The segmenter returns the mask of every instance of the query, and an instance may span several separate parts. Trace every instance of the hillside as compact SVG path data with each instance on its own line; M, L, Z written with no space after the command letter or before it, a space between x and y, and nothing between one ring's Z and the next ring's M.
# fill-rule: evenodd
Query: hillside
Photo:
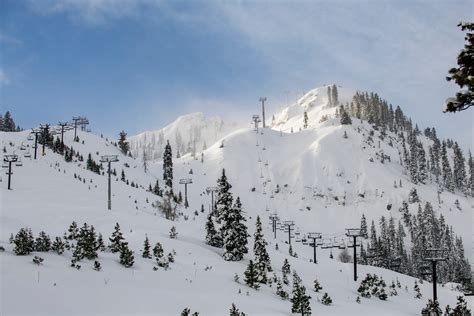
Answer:
M361 215L377 223L382 215L401 221L403 215L399 210L414 186L422 203L428 201L433 205L436 215L443 214L447 224L453 226L455 234L469 242L472 232L472 199L457 191L439 193L436 183L414 185L399 159L400 144L396 134L388 131L383 140L379 140L380 132L364 121L354 119L352 125L341 125L339 119L333 117L336 108L328 104L326 86L311 91L299 101L277 114L270 128L257 132L249 128L214 129L201 114L178 119L176 124L162 130L165 139L189 126L188 120L201 122L201 141L210 140L205 150L198 149L195 156L190 152L177 159L173 141L174 192L185 191L179 179L191 178L193 182L188 188L189 208L179 207L181 214L176 221L167 220L156 206L162 199L145 189L159 180L162 187L162 160L150 162L145 174L142 160L124 156L110 141L88 133L79 132L79 142L73 142L72 132L65 133L65 143L84 157L84 161L65 162L63 157L47 148L45 156L38 155L38 160L24 157L25 152L33 153L27 132L0 134L2 148L22 156L23 166L13 166L12 190L6 190L6 177L2 174L0 243L7 251L0 253L2 314L75 314L79 315L132 314L179 315L185 307L204 315L226 315L232 302L249 315L290 315L291 303L275 295L276 286L263 286L257 291L245 286L243 273L252 257L253 237L248 238L250 252L239 263L222 260L222 250L205 244L205 224L210 205L210 197L205 191L207 187L214 186L224 167L232 188L231 193L241 198L250 236L254 234L256 217L261 216L273 270L279 277L285 257L298 273L307 289L314 315L418 315L432 294L430 282L420 284L422 299L415 299L413 289L415 278L379 267L359 265L359 281L353 282L352 264L338 261L339 249L317 249L318 265L311 262L313 249L294 240L292 246L299 258L288 255L287 234L279 230L275 240L267 216L276 212L281 220L293 220L301 236L308 232L322 232L324 245L348 246L345 228L360 227ZM67 251L61 255L35 252L27 256L15 256L8 238L22 227L30 227L36 237L42 229L52 237L63 235L73 220L81 227L85 221L102 234L107 243L116 222L120 223L124 237L135 254L134 267L125 268L119 264L118 254L99 252L102 271L93 271L93 260L82 259L80 271L69 266L73 252ZM401 284L397 296L389 296L387 300L361 298L361 304L356 304L357 290L366 273L377 274L389 285L398 279ZM120 161L112 165L117 175L112 176L112 211L107 210L107 177L85 169L88 153L98 163L101 154L117 154ZM146 234L152 243L161 242L166 254L175 250L175 261L168 270L153 271L154 260L142 258L141 251ZM459 293L448 285L437 287L441 308L448 304L454 306ZM340 102L349 102L353 95L351 91L339 88ZM325 306L320 301L325 291L332 297L333 305ZM321 293L311 292L316 277L324 288ZM132 153L140 141L151 135L131 139ZM169 232L174 225L178 232L178 239L170 239ZM46 260L39 266L32 263L35 254ZM409 212L415 216L418 203L410 203ZM426 148L433 141L420 135L421 141ZM303 128L304 111L308 116L308 128ZM466 257L472 258L472 248L466 245ZM128 183L120 180L123 169ZM235 272L240 276L239 284L234 281ZM404 243L410 247L408 236ZM291 284L284 289L291 292Z

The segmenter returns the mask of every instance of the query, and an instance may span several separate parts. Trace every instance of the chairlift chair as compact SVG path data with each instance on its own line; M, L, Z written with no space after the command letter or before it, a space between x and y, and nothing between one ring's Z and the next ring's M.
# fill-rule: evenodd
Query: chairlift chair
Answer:
M26 150L26 146L22 144L20 147L20 150Z
M23 165L21 160L19 157L18 159L15 163L15 166L22 166Z
M29 151L25 153L24 156L26 158L30 158L31 157L31 153Z
M28 141L30 141L34 140L34 137L31 135L30 134L27 138Z

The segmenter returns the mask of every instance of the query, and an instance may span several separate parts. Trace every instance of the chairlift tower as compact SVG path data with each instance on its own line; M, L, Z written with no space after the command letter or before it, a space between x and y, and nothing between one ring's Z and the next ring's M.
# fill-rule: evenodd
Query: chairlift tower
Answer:
M38 140L38 135L41 134L41 130L39 129L32 129L32 131L31 133L35 135L34 153L34 158L36 161L37 157Z
M254 126L255 130L257 133L258 135L258 125L261 121L259 115L253 115L252 118L253 123L254 121Z
M316 251L317 245L317 239L321 239L322 237L321 233L319 233L311 232L307 234L307 238L312 239L312 243L309 245L313 247L313 260L314 264L317 264L317 255Z
M74 122L74 137L73 141L75 142L77 137L77 128L79 123L82 119L82 117L78 116L76 117L72 117L72 121Z
M291 247L291 237L292 239L291 232L292 228L295 224L294 225L294 221L284 221L283 224L288 228L286 228L288 231L288 242Z
M264 107L265 101L268 99L265 97L260 97L259 100L262 104L262 127L264 128L266 127L265 122L265 105Z
M180 179L179 182L180 184L184 184L185 186L185 201L184 205L186 209L187 207L188 209L189 205L187 197L187 185L189 184L193 184L192 179L188 178L186 179Z
M12 171L12 163L14 163L18 161L18 155L14 154L9 154L11 155L4 155L4 157L3 161L7 163L8 163L8 170L6 174L8 175L8 190L11 190L11 175L13 174Z
M353 238L353 242L354 254L354 281L357 281L357 237L359 237L363 236L363 233L361 229L359 228L350 228L346 229L346 236L351 238L352 237Z
M435 248L430 248L422 250L422 260L431 262L432 266L432 272L431 270L433 289L433 301L437 301L437 272L436 267L438 262L447 260L448 251L447 249Z
M277 225L278 220L279 222L279 218L277 214L275 213L274 213L270 215L269 218L272 222L272 230L274 233L274 239L276 239Z
M206 188L206 192L208 195L211 194L211 211L213 214L215 210L214 197L214 192L217 192L218 190L218 188L214 186L211 186Z
M40 128L42 137L42 156L46 155L45 154L45 147L47 139L48 133L49 135L49 130L50 126L49 124L45 124L45 125L40 124Z
M62 133L61 134L61 148L64 149L64 141L63 136L64 138L64 132L68 130L69 126L68 122L59 122L59 127L58 132Z
M118 162L119 160L117 155L102 155L100 161L102 163L107 163L108 165L108 172L107 170L108 176L108 210L111 210L111 163L114 162Z

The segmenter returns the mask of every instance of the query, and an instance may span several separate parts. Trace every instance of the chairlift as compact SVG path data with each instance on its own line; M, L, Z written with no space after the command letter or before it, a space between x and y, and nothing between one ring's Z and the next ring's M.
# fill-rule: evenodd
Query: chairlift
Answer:
M2 165L2 168L8 168L9 166L9 164L4 162Z
M301 234L298 230L297 232L296 230L295 235L299 236Z
M294 240L297 242L301 242L302 240L298 238Z
M327 244L323 244L321 247L321 249L328 249L333 247Z
M31 153L30 152L26 152L24 155L25 158L30 158L31 157Z
M15 166L23 166L22 162L20 158L19 157L15 164Z
M30 141L34 140L34 137L31 135L30 134L27 138L28 141Z
M20 147L20 150L26 150L26 146L22 144Z
M302 241L303 246L304 245L308 245L308 242L306 241Z
M303 243L309 241L305 238L302 238L302 241Z
M339 245L338 248L342 250L347 248L346 247L345 245L344 245Z

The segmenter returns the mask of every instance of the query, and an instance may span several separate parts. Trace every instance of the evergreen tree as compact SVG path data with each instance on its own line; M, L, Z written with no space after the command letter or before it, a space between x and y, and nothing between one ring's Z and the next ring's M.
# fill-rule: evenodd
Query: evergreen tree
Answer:
M276 294L283 300L289 299L288 298L288 294L283 288L281 280L278 277L277 281Z
M215 228L214 221L211 213L209 213L207 219L205 229L206 227L206 243L211 246L220 248L223 247L223 243L222 236L219 234Z
M267 280L267 271L272 271L271 268L270 258L266 249L267 243L264 238L262 230L262 226L259 215L257 216L256 223L256 230L254 234L254 247L253 247L255 259L255 265L257 270L259 282L266 284Z
M65 249L65 244L60 237L56 237L52 244L51 249L59 255L63 254Z
M316 279L315 278L314 283L313 289L315 292L319 292L322 288L323 289L318 280Z
M352 121L349 115L344 109L342 105L341 104L339 112L340 114L340 123L343 125L351 125L352 123Z
M424 184L426 183L428 176L427 164L425 151L421 142L419 142L417 148L418 146L418 174L417 172L418 178L418 182Z
M462 49L457 58L458 68L453 68L449 70L449 75L446 79L450 82L452 79L462 90L456 93L455 98L449 98L446 102L446 112L455 112L464 110L474 105L474 83L472 79L472 75L474 72L474 23L469 22L461 23L458 24L462 31L466 31L465 41L466 41L464 49ZM466 87L468 89L462 89Z
M470 151L469 152L468 166L469 168L469 174L467 182L467 193L474 197L474 179L473 181L474 173L474 165L472 155Z
M133 252L129 249L128 244L127 242L122 242L120 248L120 264L128 268L129 267L133 266L134 262L134 259Z
M255 265L251 259L248 266L246 270L244 273L244 278L245 282L248 286L257 290L260 287L259 282L260 284L258 272Z
M422 295L417 281L415 280L414 286L415 298L419 299L422 298Z
M165 183L165 184L172 192L173 184L173 167L172 154L172 150L169 142L168 140L164 150L163 159L163 179Z
M51 251L51 241L49 236L43 231L41 231L35 241L35 250L39 252L48 252L50 249Z
M467 178L465 166L465 159L463 155L462 151L457 142L455 142L453 148L454 155L453 160L453 171L454 183L456 188L463 192L467 192L468 191L466 186L467 182Z
M308 128L308 116L306 110L304 113L304 120L303 118L304 122L304 129Z
M144 248L142 253L142 257L147 259L151 258L150 248L151 248L148 237L147 238L147 234L144 243Z
M225 173L225 169L222 169L222 173L221 177L217 181L217 193L215 205L217 222L220 224L224 216L226 216L232 208L233 199L232 194L229 190L233 187L228 181Z
M282 270L283 279L283 283L287 285L289 284L288 277L288 276L291 272L291 267L289 263L287 258L286 257L283 263Z
M456 316L467 316L471 315L471 312L468 308L467 304L463 297L464 296L458 296L457 299L457 305L449 315Z
M446 146L446 143L447 142L443 141L441 149L442 181L443 187L448 191L454 193L454 183L451 169L448 158Z
M422 311L422 315L442 315L442 311L439 306L439 302L438 301L434 301L430 299L429 298L427 305Z
M333 106L337 106L339 104L338 97L338 92L337 87L334 83L331 90L332 95L331 98Z
M172 226L169 233L169 237L172 239L177 239L178 234L176 230L176 227L174 226Z
M121 151L124 155L127 155L129 151L129 144L126 139L127 133L126 133L122 130L119 134L119 138L118 145Z
M328 106L331 107L333 106L332 97L331 86L328 86L327 92L328 100Z
M114 230L111 237L110 236L109 240L111 243L109 247L113 253L119 252L121 248L121 244L122 244L124 239L120 230L120 227L118 223L116 223Z
M296 313L300 312L301 304L302 300L303 301L301 289L302 285L301 283L302 283L301 279L298 275L294 269L293 274L293 281L292 296L290 300L292 303L292 307L291 311L292 313Z
M9 111L6 111L6 112L3 119L3 127L2 131L11 132L15 132L16 130L16 126L11 114Z
M363 238L367 239L368 237L368 233L366 219L364 214L362 214L360 227L361 231L361 234Z
M100 251L105 251L106 248L105 245L102 234L100 232L97 239L97 250Z
M13 252L17 255L27 255L34 251L35 242L34 241L33 235L31 229L25 228L21 228L17 234L16 235L13 241L14 245Z
M238 196L231 211L224 217L223 230L224 246L225 250L224 255L224 259L230 261L239 261L243 259L243 255L248 252L247 245L247 237L249 236L247 232L247 228L244 223L246 221L242 214L242 205Z
M245 316L245 313L239 311L239 310L235 305L233 302L232 305L230 309L230 314L228 315L233 316Z
M321 303L325 305L330 305L332 304L332 300L330 296L329 296L327 292L325 292L321 300Z

